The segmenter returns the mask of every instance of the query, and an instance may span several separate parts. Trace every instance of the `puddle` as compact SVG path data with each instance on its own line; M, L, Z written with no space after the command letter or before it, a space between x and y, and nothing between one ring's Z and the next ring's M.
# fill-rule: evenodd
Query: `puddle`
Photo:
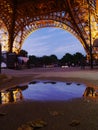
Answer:
M71 82L60 82L56 81L58 82L52 81L34 81L30 82L27 86L16 86L18 87L8 89L4 91L2 90L0 93L0 104L5 104L11 102L15 102L23 100L30 100L28 99L35 101L64 101L76 98L81 98L83 95L85 91L86 87L84 84L82 84Z

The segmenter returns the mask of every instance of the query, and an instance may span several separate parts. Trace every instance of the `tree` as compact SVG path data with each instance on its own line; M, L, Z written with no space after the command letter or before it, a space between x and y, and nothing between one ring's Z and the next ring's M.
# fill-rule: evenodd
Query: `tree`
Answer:
M46 55L41 58L43 66L44 65L53 65L58 63L58 60L56 55L53 55L47 56Z
M19 54L18 55L20 56L27 57L28 53L28 52L24 50L20 50Z
M79 52L78 52L73 55L73 57L75 66L78 65L76 66L80 66L84 60L85 59L84 55Z
M43 55L42 60L43 65L49 65L50 64L50 60L49 56L44 56Z
M71 53L66 53L63 57L60 62L61 62L61 65L66 65L71 66L73 62L73 55L69 54Z
M34 56L34 55L30 56L29 55L29 59L28 64L34 67L41 67L42 65L42 58Z
M51 64L57 64L58 63L58 59L57 56L52 54L51 56L50 54L50 58Z

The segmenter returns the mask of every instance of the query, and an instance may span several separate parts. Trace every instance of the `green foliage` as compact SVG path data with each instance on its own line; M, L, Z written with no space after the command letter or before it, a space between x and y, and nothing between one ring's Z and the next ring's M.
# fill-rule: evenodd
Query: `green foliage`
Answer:
M24 50L20 50L19 54L18 55L20 56L27 57L28 53L28 52Z
M85 57L79 52L77 52L77 53L73 55L74 60L73 58L74 61L74 64L79 66L85 59Z
M66 53L63 57L63 59L62 57L60 61L61 65L66 65L71 66L75 65L73 66L80 66L81 64L82 63L83 63L85 59L84 55L83 55L79 52L78 52L73 55L69 54L71 53Z
M66 65L70 66L73 62L73 55L72 55L68 53L66 53L61 60L61 65Z
M40 67L48 65L53 65L60 66L64 65L73 66L79 66L84 62L86 62L86 59L84 55L79 52L78 52L74 54L73 55L69 53L67 53L59 60L56 55L53 55L53 54L49 56L45 55L41 57L37 57L33 55L29 56L28 66L29 65L31 65L35 67ZM22 54L24 54L25 53L22 49Z

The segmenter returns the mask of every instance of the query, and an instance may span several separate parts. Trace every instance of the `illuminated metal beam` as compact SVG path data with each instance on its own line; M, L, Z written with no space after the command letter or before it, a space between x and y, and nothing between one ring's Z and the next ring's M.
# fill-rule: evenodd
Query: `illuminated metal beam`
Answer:
M98 0L96 0L96 10L98 16Z
M16 17L17 9L17 0L12 0L13 2L13 11L11 19L11 23L10 32L8 33L10 33L9 37L10 35L9 39L10 49L9 47L9 52L12 52L13 44L14 40L15 26Z
M90 4L90 0L88 0L88 11L89 23L89 34L90 42L89 40L90 46L89 45L90 57L90 64L92 70L93 68L93 60L92 47L92 36L91 23L91 13L90 8L91 8Z
M68 30L68 31L77 37L80 40L88 55L89 51L89 45L90 37L88 37L89 33L88 13L88 5L87 0L56 0L28 0L0 0L0 20L2 20L5 27L6 27L7 35L8 42L6 42L4 43L6 44L1 47L5 49L6 50L15 52L19 52L24 41L27 36L31 33L37 29L45 27L58 27L63 29L62 25L63 23L66 27L65 31L67 28ZM91 10L91 18L92 38L92 44L95 39L98 38L98 1L96 0L90 0ZM97 51L95 50L94 54L97 55ZM51 25L50 20L54 21ZM48 22L44 24L45 20L48 21ZM69 1L69 5L68 3Z

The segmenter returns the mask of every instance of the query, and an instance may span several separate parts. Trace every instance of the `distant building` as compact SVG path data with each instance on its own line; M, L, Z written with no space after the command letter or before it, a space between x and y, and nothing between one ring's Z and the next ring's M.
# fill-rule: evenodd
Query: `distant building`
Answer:
M3 63L0 65L5 67L5 65L8 69L9 68L13 69L20 66L21 65L26 64L29 59L28 57L17 56L17 54L15 53L10 53L3 51L2 54L2 58L1 62Z
M18 62L22 64L23 63L28 63L26 62L30 59L27 57L18 56L17 59L18 57Z

